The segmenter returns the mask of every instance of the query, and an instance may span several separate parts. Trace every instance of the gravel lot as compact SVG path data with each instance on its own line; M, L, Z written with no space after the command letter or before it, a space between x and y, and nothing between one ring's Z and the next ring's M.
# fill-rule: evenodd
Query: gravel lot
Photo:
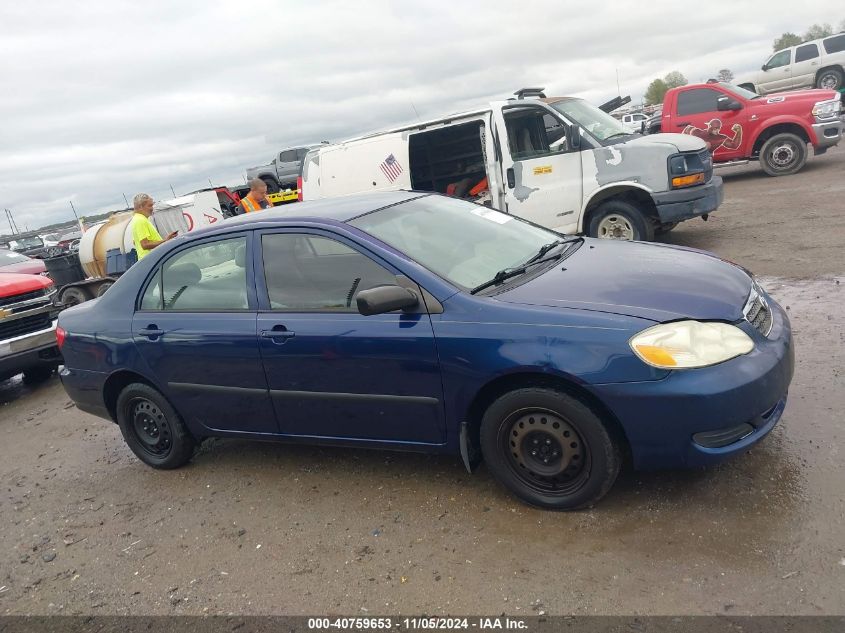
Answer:
M507 495L483 468L470 477L453 458L215 440L186 469L159 473L140 464L125 447L117 427L73 409L57 379L30 390L17 378L0 384L0 614L196 614L205 613L344 614L505 613L514 615L559 614L845 614L845 467L841 413L845 405L845 261L840 244L845 236L845 148L814 159L798 176L768 179L756 165L725 172L726 201L708 221L683 224L664 239L669 242L712 250L753 270L790 312L796 337L797 369L785 416L770 437L747 456L708 470L623 475L610 495L595 510L557 514L528 508Z

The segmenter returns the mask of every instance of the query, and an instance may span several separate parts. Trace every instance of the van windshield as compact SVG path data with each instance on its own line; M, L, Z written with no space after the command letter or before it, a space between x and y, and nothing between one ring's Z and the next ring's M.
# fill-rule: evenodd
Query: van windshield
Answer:
M573 99L569 98L547 104L564 115L571 121L577 124L586 130L593 136L602 143L612 137L630 134L617 119L582 99Z

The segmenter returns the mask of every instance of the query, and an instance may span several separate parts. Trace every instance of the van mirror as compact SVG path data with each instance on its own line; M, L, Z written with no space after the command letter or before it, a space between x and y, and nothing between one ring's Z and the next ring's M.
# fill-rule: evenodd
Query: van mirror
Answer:
M570 145L571 149L575 150L579 150L581 146L581 131L580 126L576 125L570 125Z
M400 309L406 309L415 307L420 303L417 295L410 290L396 285L384 285L359 292L356 298L357 307L360 314L369 316L391 312Z

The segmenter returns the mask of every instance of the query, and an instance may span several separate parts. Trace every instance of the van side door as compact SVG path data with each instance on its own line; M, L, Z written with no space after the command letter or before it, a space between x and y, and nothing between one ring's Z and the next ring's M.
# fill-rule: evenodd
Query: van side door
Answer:
M543 105L530 102L520 102L494 109L494 114L501 152L501 172L504 184L505 211L554 230L565 232L576 232L583 200L583 175L580 151L573 147L571 136L573 129L559 115Z

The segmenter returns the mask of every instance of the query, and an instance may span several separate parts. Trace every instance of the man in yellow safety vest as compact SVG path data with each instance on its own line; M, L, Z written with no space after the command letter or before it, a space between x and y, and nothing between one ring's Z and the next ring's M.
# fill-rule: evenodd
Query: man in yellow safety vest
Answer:
M145 193L139 193L133 198L134 214L132 221L132 233L134 246L139 260L148 254L155 247L175 237L177 232L173 232L163 239L149 219L153 211L153 198Z
M246 213L258 211L273 206L267 198L267 184L260 178L256 177L249 181L250 191L245 197L241 199L241 205Z

